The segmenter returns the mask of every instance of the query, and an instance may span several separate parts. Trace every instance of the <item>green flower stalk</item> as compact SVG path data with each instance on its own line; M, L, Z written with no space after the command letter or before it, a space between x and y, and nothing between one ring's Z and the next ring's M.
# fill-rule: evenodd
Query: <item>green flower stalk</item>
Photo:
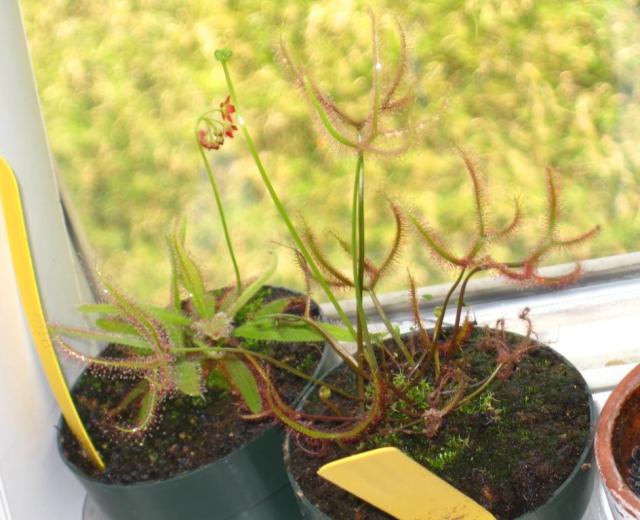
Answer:
M384 131L381 125L383 117L391 116L411 100L412 96L408 94L401 98L397 98L397 90L402 83L406 74L406 43L403 30L396 20L401 46L400 63L391 80L389 88L382 94L381 89L381 73L382 67L379 44L380 37L378 23L375 15L370 10L369 15L371 20L372 74L370 94L370 107L367 116L361 120L349 115L332 101L329 95L323 93L307 70L292 60L284 42L281 42L281 54L328 135L337 142L355 151L357 155L354 183L351 220L351 246L350 253L352 258L353 280L357 313L357 359L361 367L365 360L375 370L377 362L369 334L363 302L367 264L365 249L365 208L364 204L365 182L365 152L385 154L395 154L404 151L408 145L408 130L394 132L405 140L397 149L386 149L380 146L379 141L387 137L388 132ZM377 280L372 279L368 289L375 306L390 334L408 361L413 361L412 356L388 319L381 306L377 305L374 289ZM358 383L362 396L364 382L360 379Z
M237 128L233 121L232 115L235 111L235 107L230 103L229 96L220 105L219 109L208 112L200 117L197 122L195 135L200 155L205 167L214 196L224 234L228 252L232 262L236 280L236 291L239 295L242 291L242 280L237 260L234 251L218 186L205 150L217 150L224 143L225 137L233 138L233 133Z
M284 222L297 248L303 256L312 272L315 279L321 286L330 302L334 307L338 315L355 339L356 333L349 319L328 284L292 222L292 221L280 199L261 160L255 145L244 120L240 114L237 119L241 132L266 188L274 204L279 215ZM238 100L230 74L227 62L232 57L232 51L228 49L220 49L215 52L215 57L222 65L231 100L236 110L239 108Z

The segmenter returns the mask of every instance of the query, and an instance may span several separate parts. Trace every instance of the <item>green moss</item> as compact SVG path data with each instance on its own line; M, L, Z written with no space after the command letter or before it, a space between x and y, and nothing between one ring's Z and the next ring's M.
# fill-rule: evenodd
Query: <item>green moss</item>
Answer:
M503 410L496 405L500 402L495 398L495 391L487 390L477 398L472 400L461 408L459 409L458 413L464 413L462 414L472 415L480 413L488 414L492 414L498 419L503 411Z
M244 323L247 319L249 317L260 309L269 299L273 292L272 287L262 287L258 292L235 316L235 321L237 325Z
M313 355L309 352L304 358L297 368L302 371L307 373L312 371L317 364L317 356Z
M421 462L427 466L436 469L443 469L450 464L464 453L465 449L469 447L469 438L467 437L463 438L459 436L451 436L446 441L444 447L440 448L434 455L425 456L421 458Z

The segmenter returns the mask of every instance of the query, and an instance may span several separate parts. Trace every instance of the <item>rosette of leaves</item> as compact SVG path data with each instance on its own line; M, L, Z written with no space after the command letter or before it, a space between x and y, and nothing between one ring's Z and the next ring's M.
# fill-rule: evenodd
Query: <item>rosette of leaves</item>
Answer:
M268 364L309 380L314 379L301 371L261 351L265 342L318 342L328 335L341 338L350 336L342 328L329 324L316 322L311 315L308 297L303 315L287 314L290 298L284 298L262 303L259 293L276 268L276 259L264 274L240 290L234 286L212 291L207 290L201 271L185 247L186 226L179 226L167 239L172 266L170 305L166 307L138 303L107 281L102 279L105 289L103 302L80 306L82 313L99 316L95 321L96 331L54 325L50 326L55 344L64 355L88 365L89 369L105 377L136 377L140 381L108 415L114 419L116 430L128 433L143 433L156 418L163 400L177 392L192 396L201 396L207 387L216 387L231 391L238 396L248 411L247 417L267 417L271 412L262 397L255 366L260 366L263 373L269 372ZM118 356L90 356L78 350L63 338L73 338L107 343L117 347ZM135 412L135 420L125 423L115 419L127 410Z

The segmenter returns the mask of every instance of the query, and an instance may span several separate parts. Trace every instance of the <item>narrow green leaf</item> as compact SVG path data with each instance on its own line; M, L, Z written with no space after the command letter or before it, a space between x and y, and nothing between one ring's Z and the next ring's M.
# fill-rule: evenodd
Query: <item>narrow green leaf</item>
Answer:
M100 314L109 315L118 314L119 310L117 306L113 304L100 303L96 304L83 304L78 306L77 309L81 312L87 314Z
M165 324L165 329L170 339L171 344L177 349L181 349L185 348L185 331L184 327L172 324Z
M136 336L88 330L84 329L55 325L49 325L49 329L51 333L63 336L93 341L118 344L128 346L147 353L153 350L143 338Z
M167 234L166 239L169 255L171 268L170 285L170 306L177 311L181 309L181 301L179 285L179 279L176 254L172 242L171 236Z
M264 341L287 342L313 342L324 341L324 337L317 331L305 322L301 321L293 323L289 321L283 321L277 317L270 317L251 320L236 328L233 334L235 337L254 340ZM352 337L347 329L337 325L322 323L316 324L337 341L351 341Z
M181 312L171 309L148 305L141 305L142 309L160 321L177 325L190 325L190 319ZM78 307L79 311L85 314L100 314L104 316L115 316L122 315L121 309L117 306L113 304L86 304Z
M215 308L208 308L205 301L205 288L202 275L198 267L190 257L185 248L183 231L179 231L169 238L169 240L172 250L172 255L175 259L177 271L177 276L185 289L189 294L196 310L200 317L208 317L215 312Z
M252 283L234 300L232 300L231 305L224 311L231 316L235 316L257 293L264 285L269 278L273 275L277 267L277 257L273 254L271 254L272 260L271 264L265 273L258 278Z
M136 424L132 426L117 425L116 428L125 433L133 434L141 432L147 429L152 424L158 404L158 392L154 385L149 384L148 388L141 401Z
M255 319L269 315L281 314L287 306L291 300L290 298L280 298L267 303L258 309L253 316L253 319Z
M202 396L202 368L200 362L185 360L175 364L174 371L174 379L176 386L181 393L195 397Z
M254 375L244 362L238 359L229 357L220 362L226 375L228 376L229 382L240 394L245 403L251 412L255 414L261 412L262 408L262 402L256 380Z
M176 325L189 325L191 321L182 311L178 311L171 309L152 306L143 306L143 309L151 314L155 318L165 323Z
M165 343L163 333L164 331L152 315L122 293L114 286L102 278L101 281L108 291L109 297L131 324L137 328L140 335L144 337L148 345L157 353L171 347Z
M100 318L95 321L95 325L101 329L107 332L130 335L135 336L139 336L138 332L134 327L127 323L121 321L113 320L105 318Z

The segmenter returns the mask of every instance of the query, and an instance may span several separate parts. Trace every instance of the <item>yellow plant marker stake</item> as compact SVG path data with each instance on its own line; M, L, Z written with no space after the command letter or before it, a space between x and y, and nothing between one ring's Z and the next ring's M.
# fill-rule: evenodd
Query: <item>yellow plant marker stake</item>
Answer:
M389 514L401 520L496 520L492 514L474 501L394 447L386 447L369 451L334 461L323 466L317 471L320 476Z
M100 470L104 469L104 462L90 439L78 414L70 394L49 335L42 308L31 256L17 181L11 169L5 160L0 156L0 195L17 284L28 325L50 387L68 425L92 461Z

